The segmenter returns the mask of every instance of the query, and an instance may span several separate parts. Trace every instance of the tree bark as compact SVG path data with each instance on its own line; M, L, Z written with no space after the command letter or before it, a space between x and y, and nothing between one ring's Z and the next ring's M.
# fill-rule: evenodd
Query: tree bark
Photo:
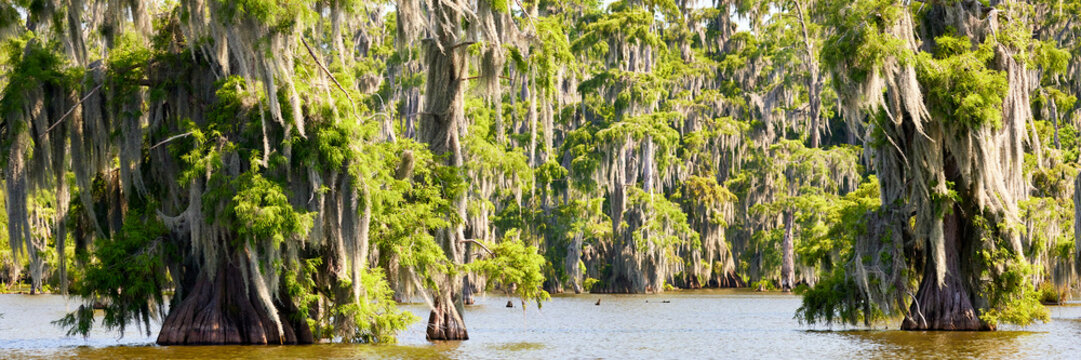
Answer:
M531 71L530 73L531 77L529 95L528 101L529 101L528 113L530 136L529 165L535 168L538 164L536 153L537 143L537 128L538 124L537 104L537 97L536 91L531 90L536 88L535 81L535 74Z
M445 292L434 299L435 309L430 312L426 336L427 340L468 340L468 332L462 319L454 300Z
M982 323L978 317L970 295L971 291L963 278L962 261L970 261L964 251L966 238L962 222L960 206L955 206L943 217L943 227L945 254L945 276L940 283L935 273L935 256L928 256L924 275L918 291L902 324L902 330L994 330L989 326Z
M818 148L821 142L819 129L820 123L822 82L820 78L820 71L815 54L814 48L807 25L804 12L803 5L800 0L795 0L794 3L796 7L798 19L802 32L802 36L805 48L805 53L806 57L804 61L808 72L807 77L809 112L809 126L810 148Z
M256 292L242 277L242 271L235 263L224 260L212 277L204 272L199 275L193 288L182 301L171 310L163 323L157 341L158 345L222 345L227 344L252 345L309 344L313 342L313 336L305 320L295 321L296 316L290 316L296 311L288 300L284 304L275 300L276 309L267 309L255 297ZM281 329L271 320L270 311L276 311L281 321Z
M1058 112L1057 105L1054 99L1048 99L1049 104L1049 108L1050 116L1053 122L1054 130L1054 138L1053 138L1056 149L1061 149L1060 135L1059 128L1059 117Z
M795 277L794 270L794 213L789 210L784 215L785 231L782 244L783 257L781 271L781 289L785 292L789 292L793 290Z
M719 274L715 275L716 283L711 285L717 288L742 288L747 286L743 279L733 271L724 271Z

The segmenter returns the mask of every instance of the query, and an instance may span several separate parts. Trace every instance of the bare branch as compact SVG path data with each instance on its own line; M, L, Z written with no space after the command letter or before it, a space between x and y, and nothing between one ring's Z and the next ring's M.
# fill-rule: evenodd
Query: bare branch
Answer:
M164 140L149 148L149 150L152 150L166 143L174 140L180 138L192 135L192 132L189 132L185 133L173 136Z
M466 41L452 46L450 50L453 50L463 46L471 45L477 43L474 41Z
M491 256L495 256L494 252L492 251L482 243L476 240L472 239L465 239L458 242L461 243L473 243L479 246L484 250Z
M95 92L101 88L105 84L100 84L91 90L84 96L73 106L59 119L45 131L45 134L49 133L69 116L86 100Z
M303 37L299 37L310 55L319 67L334 83L337 87L347 98L350 102L355 113L356 111L355 102L351 96L344 88L334 76L323 64L316 55L313 50Z

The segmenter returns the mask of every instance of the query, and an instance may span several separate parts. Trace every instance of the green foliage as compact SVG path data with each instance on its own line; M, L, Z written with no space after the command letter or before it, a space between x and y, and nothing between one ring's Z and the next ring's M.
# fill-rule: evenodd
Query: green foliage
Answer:
M1056 305L1061 303L1064 301L1066 294L1057 290L1050 282L1043 282L1037 290L1037 299L1041 304L1050 305Z
M318 296L313 293L316 286L314 279L318 273L317 267L322 264L322 260L318 258L313 259L303 259L295 262L290 260L288 264L293 271L283 271L281 274L281 285L285 290L285 292L297 307L297 311L293 315L297 321L306 321L306 315L312 310L311 305L318 301ZM313 330L314 335L319 332Z
M813 325L823 323L828 326L839 323L844 324L856 324L862 319L882 319L884 315L875 304L866 299L854 280L846 274L843 268L837 267L826 276L822 277L816 285L803 293L802 303L796 312L796 318L802 323Z
M691 176L688 180L684 182L683 193L684 200L692 204L699 205L706 209L715 209L725 204L735 203L738 199L735 195L722 185L718 184L716 178L710 174L710 176ZM728 225L720 214L711 214L710 222L725 227Z
M858 237L866 234L867 223L872 217L867 216L880 209L879 184L876 176L870 176L858 189L835 200L827 207L825 221L828 225L828 230L817 233L810 237L801 237L801 242L797 246L797 252L804 262L840 265L850 263L855 255L854 248ZM882 319L885 315L877 305L866 297L849 274L846 266L827 266L814 287L803 292L803 305L797 310L796 317L802 323L812 324L823 323L829 326L837 323L848 324L857 324L862 320L867 323Z
M76 73L69 73L65 68L67 62L60 53L53 51L53 44L43 43L41 39L36 38L31 35L25 37L9 39L3 43L3 52L7 57L5 62L11 66L11 72L6 75L8 82L3 91L3 99L0 103L0 109L5 114L10 114L18 110L24 100L25 92L31 89L45 84L62 87L71 84Z
M845 238L830 234L830 226L834 226L846 207L866 204L869 200L860 197L877 197L877 186L866 188L842 202L841 195L855 187L862 171L858 161L859 147L839 146L826 149L806 147L800 140L783 140L763 151L751 153L751 157L740 173L726 182L725 186L748 207L747 214L750 218L737 225L745 226L750 232L747 236L757 252L744 252L742 256L745 264L751 264L758 258L758 268L766 278L777 278L783 256L782 247L787 225L781 219L789 215L793 217L793 242L800 261L807 265L829 267L837 261L846 245L852 243L854 236Z
M830 36L823 42L822 61L844 79L850 79L855 83L861 83L884 65L887 59L891 57L906 58L902 40L888 34L884 30L895 24L905 9L892 0L829 0L820 4L827 9L823 13L828 15L823 24L833 29Z
M545 278L542 272L545 262L544 257L538 254L536 247L527 245L517 238L518 234L516 230L510 230L502 242L487 246L491 253L490 257L466 265L470 270L484 275L488 278L487 287L498 286L506 290L512 288L515 296L521 299L523 304L527 301L534 301L540 309L543 301L547 301L550 297L547 291L542 288Z
M167 230L157 218L142 211L131 211L125 219L122 229L111 238L102 239L95 245L94 260L88 267L83 277L77 279L72 289L72 293L82 298L86 302L55 323L67 329L69 335L88 336L95 323L93 303L98 300L105 304L104 315L100 324L109 330L119 330L122 335L130 323L140 324L148 337L152 331L150 318L164 313L164 291L170 283L166 264L176 257L177 251L166 238Z
M548 161L536 169L535 173L538 183L547 185L552 184L558 181L564 181L568 174L567 170L557 163L553 161Z
M615 41L640 44L647 44L655 46L663 46L661 39L650 28L654 21L654 14L645 8L637 6L630 6L627 2L617 1L610 5L611 12L596 18L587 18L587 23L582 27L581 34L571 44L571 49L577 52L584 52L589 54L604 55L608 53L611 45L606 40L611 39Z
M1038 178L1033 178L1033 184L1037 189L1036 193L1042 196L1050 196L1048 191L1057 191L1065 189L1062 185L1071 184L1072 179L1065 179L1074 177L1077 172L1069 173L1079 166L1077 160L1081 155L1078 133L1074 125L1060 118L1057 130L1059 147L1055 147L1056 128L1052 120L1034 120L1031 126L1035 127L1037 133L1044 148L1040 151L1043 156L1044 163L1039 165L1036 150L1026 152L1024 173ZM1048 90L1048 97L1033 97L1033 107L1041 108L1045 105L1042 101L1047 101L1054 97L1057 90L1044 88ZM1065 99L1068 103L1072 105L1074 99Z
M574 188L583 191L591 192L596 190L597 184L592 175L598 169L601 160L600 155L595 149L597 140L595 134L598 129L588 126L583 126L568 132L561 148L561 152L568 154L571 158L569 171Z
M108 89L116 98L112 100L112 105L119 108L123 105L140 100L137 96L142 90L142 81L147 77L149 64L152 54L151 50L144 45L144 41L134 33L129 32L119 37L117 44L108 60L108 75L109 79L107 83ZM134 109L141 110L141 107L131 106L126 110L131 112L122 115L134 117L139 115Z
M564 29L564 24L556 16L546 16L536 19L535 24L540 44L530 52L531 58L539 75L537 79L537 86L547 94L555 95L557 91L556 86L560 68L572 63L575 59L571 51L571 45L568 41Z
M243 26L246 21L253 21L278 31L285 31L297 25L301 20L311 15L311 0L241 0L237 1L215 0L216 10L221 11L225 19L229 19L237 26Z
M660 248L672 251L675 245L688 244L693 248L701 248L699 234L689 226L686 215L678 204L666 199L663 195L648 193L636 187L628 187L627 194L629 207L642 207L648 214L644 223L634 230L633 237L638 249L645 248L647 241Z
M397 256L402 265L412 269L433 288L432 276L454 270L432 234L437 229L445 228L454 222L460 221L452 207L451 196L443 185L459 187L462 181L456 173L439 164L424 145L410 141L400 141L395 144L389 144L371 149L383 164L371 163L371 168L390 169L375 179L385 182L380 191L372 192L372 235L373 245L379 248L380 252ZM403 179L395 178L392 169L400 168L404 153L409 153L415 169L411 177Z
M1008 86L1005 72L991 69L988 65L993 61L995 56L993 40L989 40L973 49L970 40L966 37L945 35L934 38L938 46L933 57L927 53L920 53L918 72L920 83L926 87L927 100L933 111L939 112L947 124L959 124L962 128L973 129L986 125L996 129L1001 127L1002 105Z
M182 123L191 134L190 139L185 139L171 145L179 154L185 166L180 173L180 182L186 185L211 173L219 172L224 165L223 155L239 150L234 138L246 125L258 122L258 113L252 110L263 94L248 89L248 84L237 75L215 82L216 89L215 94L217 100L207 116L205 124L198 124L192 121ZM248 142L244 148L248 153L243 155L251 155L254 144ZM221 193L221 198L232 197L230 193Z
M1020 211L1019 217L1026 223L1025 235L1029 238L1026 256L1032 258L1047 257L1066 264L1072 264L1074 240L1074 205L1071 198L1032 197L1019 203Z
M799 221L803 224L799 244L795 247L801 261L808 265L822 264L827 266L824 270L832 272L830 268L833 264L839 264L851 258L857 237L866 233L866 214L878 210L881 205L878 180L872 174L856 190L838 198L813 197L809 199L817 203L813 206L799 206L801 215ZM810 214L804 214L813 209L822 209Z
M252 244L253 248L265 241L269 241L270 247L276 249L288 238L304 238L312 225L314 214L296 211L289 202L281 185L271 182L256 172L245 172L232 182L236 194L225 210L231 223L228 227L236 230L241 240Z
M604 286L602 281L591 277L587 277L583 282L583 290L588 293L592 291L592 289L598 287L603 288Z
M776 291L777 288L773 281L768 279L761 279L751 284L751 287L757 290L768 291Z
M585 199L572 199L568 202L560 205L553 210L549 216L540 215L548 224L545 229L547 247L544 252L544 256L551 264L551 268L559 281L567 281L566 264L568 247L577 239L581 240L583 246L588 245L599 245L612 240L612 227L611 220L606 212L605 198L600 197ZM580 274L586 274L587 270L584 263L579 260L578 265ZM503 228L514 228L509 226L504 220L496 223ZM506 217L501 215L501 220Z
M655 147L655 160L659 169L665 169L669 163L675 160L674 151L679 144L679 133L668 124L680 118L680 114L672 112L654 113L647 115L629 117L620 121L612 123L609 127L596 132L596 141L611 146L619 146L628 141L638 142L649 139Z
M387 282L381 268L369 268L362 271L361 276L362 286L366 293L358 302L341 306L336 311L335 316L344 316L354 319L355 328L350 331L346 337L348 341L357 343L384 344L392 344L397 341L396 334L406 329L408 325L418 320L412 313L397 308L396 304L393 298L393 291Z
M981 294L987 298L988 305L979 315L981 321L993 327L1000 323L1008 323L1025 326L1037 321L1045 322L1050 321L1049 311L1039 302L1038 293L1034 290L1029 282L1036 270L1035 266L1026 262L1021 255L1013 252L1003 240L991 242L985 240L983 247L977 253L977 258L983 269L980 276L991 279L981 290ZM982 229L985 236L1001 229L989 227L985 218L976 216L974 221L978 229Z
M1066 50L1057 48L1052 40L1038 41L1034 43L1034 49L1033 54L1034 60L1034 64L1040 67L1043 71L1043 79L1051 79L1066 72L1070 58L1070 53Z
M207 190L204 194L202 200L207 222L214 223L235 231L237 236L232 246L242 250L247 242L256 250L266 249L276 252L285 240L303 238L311 228L315 214L294 209L282 184L267 178L261 173L259 145L255 141L245 140L245 135L257 126L259 114L252 109L261 94L249 92L244 81L236 76L218 81L217 99L204 126L190 124L192 136L191 149L181 157L188 167L181 172L181 183L187 183L211 175L206 181ZM250 157L247 162L249 168L236 175L229 175L233 170L227 168L226 163L228 159L246 155Z
M422 3L420 14L397 13L384 0L224 0L190 3L167 0L146 33L136 5L111 1L73 23L99 27L71 32L68 10L39 0L0 3L0 134L7 154L15 136L55 122L97 80L84 69L98 60L106 71L102 122L59 127L55 143L76 150L72 129L109 126L105 153L81 154L96 165L93 173L136 167L150 193L116 205L109 197L113 187L131 187L127 174L98 176L92 198L75 200L71 213L81 240L91 209L103 221L119 205L130 217L120 231L79 256L88 273L76 277L76 293L89 301L107 300L105 327L145 324L173 280L165 269L197 259L178 259L156 214L184 209L187 187L201 192L202 222L217 234L220 251L252 248L259 268L280 280L272 295L287 298L319 338L376 344L395 341L395 334L416 318L396 308L384 271L397 274L395 281L419 279L419 287L436 292L443 277L474 271L488 276L489 286L539 304L549 297L543 286L563 285L580 273L587 292L620 282L609 260L624 250L655 249L681 271L675 280L697 270L728 271L733 259L739 277L772 289L782 257L786 220L790 220L800 275L823 280L807 291L797 317L807 323L853 323L885 316L850 267L897 262L919 271L920 236L898 235L910 242L876 254L855 254L858 239L884 214L881 198L900 189L884 185L882 195L875 174L896 181L886 169L863 168L901 160L907 167L921 159L903 152L898 160L881 150L895 148L906 153L913 135L909 123L895 128L909 137L887 137L891 119L905 122L915 114L887 114L885 108L843 112L838 106L868 106L885 93L888 103L897 69L916 69L920 98L951 137L1000 128L1007 83L1003 55L1024 64L1041 86L1031 93L1035 122L1022 124L1045 148L1033 148L1037 142L1025 141L1024 185L1031 191L1019 205L1023 222L1024 256L1006 251L1000 240L1023 224L977 224L978 296L988 299L983 321L1024 323L1047 318L1033 302L1049 292L1027 289L1026 280L1042 278L1075 262L1071 199L1081 143L1075 123L1076 76L1070 75L1071 60L1079 53L1074 21L1081 14L1081 2L1041 0L1021 7L997 6L966 32L988 38L975 42L933 22L937 11L963 11L972 4L899 2L895 0L736 1L702 9L673 0L523 2L483 0L452 8L459 79L467 82L463 121L448 127L458 134L462 166L447 166L413 131L430 132L432 115L415 106L413 93L428 81L424 59L456 50L432 51L423 39L397 39L409 15L418 15L421 29L434 29ZM364 228L371 242L371 269L343 271L323 261L342 249L308 237L346 236L332 227ZM445 251L442 232L459 228L477 238L504 239L487 245L493 254L468 265L457 264ZM952 178L945 192L931 194L935 213L966 200L962 182ZM60 322L72 332L85 334L95 325L92 308L81 307ZM31 188L55 185L38 176L40 164L55 154L30 154ZM26 264L0 249L0 271L17 272ZM504 93L476 93L472 79L497 80ZM145 146L117 164L117 139ZM41 252L49 267L69 257L47 248ZM358 213L321 214L327 201ZM57 204L34 207L49 224ZM807 147L811 134L826 130L823 146ZM665 276L662 289L673 290L668 269L645 269ZM33 201L50 202L55 193L30 192ZM86 44L88 58L66 59ZM919 37L912 45L903 27L912 26ZM811 129L811 100L821 101ZM869 152L851 143L864 136ZM50 116L27 114L40 105ZM899 178L921 175L906 167ZM884 246L894 237L878 233Z
M1000 323L1009 323L1023 326L1027 326L1036 321L1045 322L1050 321L1050 314L1047 308L1042 305L1039 298L1040 294L1036 291L1028 290L1017 295L1002 299L994 306L986 310L980 314L980 320L992 326L996 326Z

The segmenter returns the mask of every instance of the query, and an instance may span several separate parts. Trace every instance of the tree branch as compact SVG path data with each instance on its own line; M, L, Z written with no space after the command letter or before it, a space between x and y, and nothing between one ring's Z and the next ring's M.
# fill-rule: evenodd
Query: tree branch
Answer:
M184 137L189 136L193 133L192 132L188 132L186 133L185 133L173 136L164 140L149 148L148 150L152 150L166 143L176 139Z
M534 34L537 34L537 28L534 21L532 16L524 5L521 1L522 0L515 0L516 2L522 10L522 12L530 22L530 26L533 28Z
M473 243L479 246L484 250L491 256L495 256L494 252L492 251L482 243L473 239L465 239L458 242L461 243Z
M105 84L99 84L84 96L73 106L59 119L45 131L45 134L49 133L69 116L86 100L95 92Z
M334 76L323 64L316 55L313 50L303 37L299 37L307 50L309 54L313 59L321 70L332 80L337 87L347 98L350 102L355 113L356 109L355 103L351 96L344 88Z
M479 76L472 76L467 78L461 79L464 80L473 80L478 79L482 76L477 75ZM510 78L509 77L500 75L502 76L497 76L501 79L508 80L509 82Z
M471 45L477 43L474 41L467 41L455 45L450 48L450 50L453 50L463 46Z

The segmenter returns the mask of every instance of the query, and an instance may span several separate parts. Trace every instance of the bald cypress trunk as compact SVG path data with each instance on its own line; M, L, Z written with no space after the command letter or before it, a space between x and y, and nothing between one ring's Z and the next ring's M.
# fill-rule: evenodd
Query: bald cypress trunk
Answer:
M1077 234L1081 234L1081 171L1076 176L1074 182L1073 202L1074 206L1074 233L1076 238ZM1076 255L1081 255L1081 241L1075 241L1075 247L1074 251L1076 259L1081 259L1081 257L1077 257ZM1076 269L1077 265L1075 262L1074 266Z
M945 276L940 279L933 273L925 274L902 325L902 330L993 330L988 325L982 324L977 315L972 298L973 291L962 277L969 272L961 263L968 263L972 261L964 250L970 247L971 238L964 229L961 223L961 209L955 205L952 212L944 216L943 225L945 264L938 264L945 267ZM935 269L936 257L928 255L926 269Z
M462 4L447 4L446 0L434 1L432 12L439 23L433 41L427 42L426 59L428 75L425 94L425 110L421 117L420 139L427 143L433 154L445 157L446 166L462 168L463 158L459 136L461 128L464 124L464 108L465 72L468 66L464 46L459 46L459 32L458 15L453 6ZM459 274L444 274L439 283L439 293L435 298L427 329L427 339L432 340L465 340L469 337L461 314L464 308L463 299L463 277ZM441 246L445 254L452 263L461 264L464 260L463 228L461 222L436 231L436 240ZM466 200L464 193L452 200L459 219L466 219Z
M309 344L313 342L313 336L306 321L297 319L292 313L297 310L287 303L275 302L275 309L269 309L254 297L259 292L254 287L254 281L246 281L242 275L248 270L242 268L244 260L235 256L231 259L221 259L222 266L212 274L205 272L199 273L192 289L176 307L170 311L163 324L156 342L160 345L209 345L232 344L258 345L263 344Z

